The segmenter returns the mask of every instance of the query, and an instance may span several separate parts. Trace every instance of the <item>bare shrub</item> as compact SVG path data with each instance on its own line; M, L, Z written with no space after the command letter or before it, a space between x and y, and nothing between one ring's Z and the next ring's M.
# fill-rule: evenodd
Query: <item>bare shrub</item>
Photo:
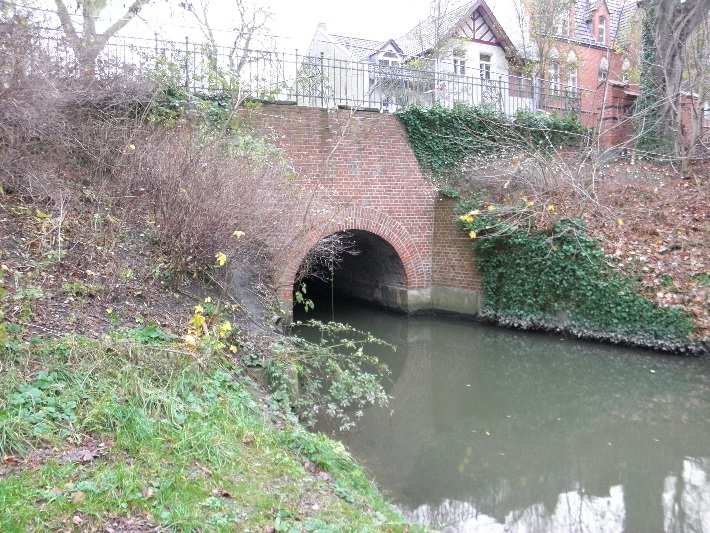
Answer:
M73 209L83 209L83 203L95 204L93 208L145 230L161 250L165 264L179 276L204 271L217 263L218 253L234 264L255 266L267 279L282 266L279 262L298 241L332 219L337 204L326 190L295 176L272 145L245 132L210 124L191 108L191 96L186 94L186 113L170 124L157 124L147 119L166 88L160 76L99 75L90 80L72 75L59 58L43 49L38 28L11 20L8 31L0 35L0 48L7 53L0 60L5 83L0 90L0 183L4 191L28 197L33 203L44 202L50 214L63 217ZM309 257L318 265L318 251ZM237 99L231 104L235 110L240 103Z
M123 171L125 182L131 184L131 193L141 195L154 217L155 229L172 270L179 272L194 272L214 263L217 253L224 253L227 257L246 256L251 260L264 262L278 242L295 191L276 162L263 163L245 154L234 153L228 136L206 133L190 124L169 130L158 127L146 130L144 136L137 136L130 146L131 160Z

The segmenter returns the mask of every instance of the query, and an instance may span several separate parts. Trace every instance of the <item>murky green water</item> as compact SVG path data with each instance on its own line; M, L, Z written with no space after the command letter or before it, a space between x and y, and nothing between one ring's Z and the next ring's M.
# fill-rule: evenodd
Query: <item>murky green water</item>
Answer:
M710 360L689 359L518 332L444 318L408 318L360 306L340 304L334 318L368 330L398 346L397 353L380 353L393 371L389 391L393 398L389 408L369 410L355 432L340 436L360 462L365 464L382 488L410 519L444 531L487 532L710 532Z

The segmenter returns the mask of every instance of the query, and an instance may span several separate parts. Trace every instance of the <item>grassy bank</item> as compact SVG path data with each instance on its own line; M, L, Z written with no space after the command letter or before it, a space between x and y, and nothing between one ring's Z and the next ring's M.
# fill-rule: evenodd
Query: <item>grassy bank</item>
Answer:
M146 530L157 527L179 530L301 531L406 531L405 525L339 443L275 416L238 367L227 356L197 357L167 343L147 345L116 335L98 341L71 335L57 340L35 339L27 343L4 345L0 386L0 531L104 528Z

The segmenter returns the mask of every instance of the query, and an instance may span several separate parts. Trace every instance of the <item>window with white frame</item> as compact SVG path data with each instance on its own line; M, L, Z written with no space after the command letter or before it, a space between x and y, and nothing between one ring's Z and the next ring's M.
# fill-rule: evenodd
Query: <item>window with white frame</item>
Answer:
M454 58L453 63L454 69L454 73L460 75L466 75L466 60L461 58Z
M601 16L598 18L597 31L597 42L602 44L606 44L606 36L607 22L605 16Z
M481 53L479 57L480 61L479 60L480 68L480 75L481 79L490 80L491 78L491 54L485 54Z
M578 86L578 69L576 64L574 65L569 65L567 69L567 84L571 92L576 93Z
M386 67L399 65L398 55L393 52L387 51L381 57L378 61L378 65Z

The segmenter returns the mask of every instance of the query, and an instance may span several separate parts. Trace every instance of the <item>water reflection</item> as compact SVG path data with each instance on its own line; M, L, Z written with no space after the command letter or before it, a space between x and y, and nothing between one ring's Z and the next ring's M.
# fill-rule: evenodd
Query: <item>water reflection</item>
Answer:
M552 533L589 532L617 533L623 531L625 516L623 486L611 487L609 496L605 497L589 496L580 491L576 491L560 494L552 512L548 512L544 504L536 504L522 510L509 512L502 523L495 518L478 512L471 503L458 501L444 501L438 508L432 508L426 504L405 513L414 521L448 532L485 533L518 533L539 532Z
M394 396L390 408L369 410L356 432L340 436L360 460L367 464L382 487L413 520L447 531L518 532L620 531L635 532L710 532L710 361L659 356L643 352L517 332L451 320L427 318L407 318L353 306L341 309L336 318L377 334L400 347L395 354L382 352L393 372L389 392Z
M664 521L665 532L680 533L710 532L710 458L688 458L683 461L682 471L679 476L671 475L665 479L663 495Z

